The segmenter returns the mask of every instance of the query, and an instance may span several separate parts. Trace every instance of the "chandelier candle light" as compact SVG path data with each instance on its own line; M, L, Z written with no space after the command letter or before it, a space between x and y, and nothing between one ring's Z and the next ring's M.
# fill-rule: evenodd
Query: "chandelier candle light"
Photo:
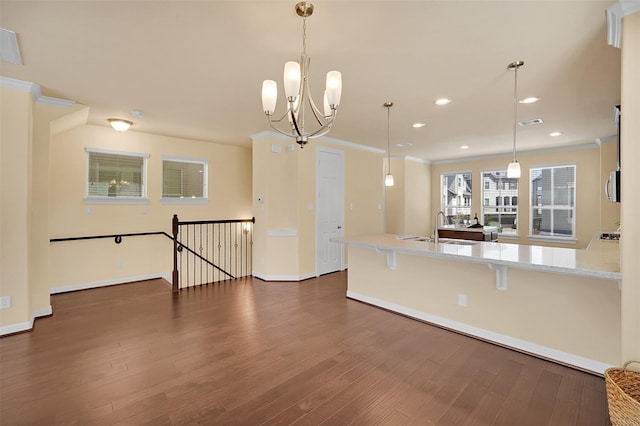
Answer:
M508 69L514 71L514 92L513 107L514 111L513 134L513 161L509 163L507 171L507 178L520 178L521 174L520 164L516 161L516 138L517 116L517 106L518 102L517 95L517 77L518 69L524 65L524 61L514 61L508 65Z
M387 140L388 144L388 148L387 173L385 179L385 186L389 187L394 186L394 179L390 169L391 162L390 161L390 109L393 105L393 102L385 102L383 107L387 108L388 124Z
M277 132L296 139L297 143L302 147L307 143L308 139L320 137L328 133L334 121L340 101L342 88L341 72L335 71L328 72L326 78L326 89L324 93L324 107L322 113L311 98L309 87L308 74L310 59L306 52L306 18L312 15L314 8L313 4L306 2L298 2L295 7L296 14L303 18L303 35L302 42L303 50L298 62L291 61L286 63L284 69L284 89L288 106L284 114L278 119L273 119L277 98L277 83L272 80L264 80L262 87L262 99L263 109L270 125ZM305 106L308 103L315 127L313 131L305 131ZM284 131L276 127L274 123L282 121L286 116L289 120L290 130Z

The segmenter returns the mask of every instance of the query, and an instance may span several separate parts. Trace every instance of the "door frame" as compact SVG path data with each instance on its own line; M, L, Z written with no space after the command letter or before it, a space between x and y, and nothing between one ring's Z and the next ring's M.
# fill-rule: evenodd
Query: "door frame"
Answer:
M339 156L340 162L340 189L341 193L340 202L340 221L343 225L338 236L344 236L345 228L345 153L344 151L321 146L316 146L316 173L315 180L316 184L315 205L315 243L314 247L315 251L315 276L320 276L318 265L319 248L318 250L319 241L318 237L319 233L320 220L319 219L319 187L318 183L320 174L320 159L321 153L335 154ZM345 269L344 252L344 244L339 244L339 252L340 264L338 270L342 271Z

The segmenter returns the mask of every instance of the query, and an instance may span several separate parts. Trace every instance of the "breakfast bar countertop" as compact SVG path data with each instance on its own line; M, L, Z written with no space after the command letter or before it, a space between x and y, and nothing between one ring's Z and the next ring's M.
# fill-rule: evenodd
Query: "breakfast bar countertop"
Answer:
M443 239L437 244L424 237L408 236L401 236L390 234L366 234L357 236L333 238L331 242L371 249L389 254L404 254L434 257L515 268L576 275L615 280L621 280L619 253L619 247L616 243L593 240L586 249L563 248L507 243Z

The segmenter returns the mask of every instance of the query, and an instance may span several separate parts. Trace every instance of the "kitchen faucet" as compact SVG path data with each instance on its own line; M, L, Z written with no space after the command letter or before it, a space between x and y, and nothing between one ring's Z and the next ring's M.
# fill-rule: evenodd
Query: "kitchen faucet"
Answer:
M440 211L436 214L435 219L434 239L435 244L438 244L439 238L438 232L439 220L439 216L442 215L443 221L446 220L446 216L444 212L442 211Z

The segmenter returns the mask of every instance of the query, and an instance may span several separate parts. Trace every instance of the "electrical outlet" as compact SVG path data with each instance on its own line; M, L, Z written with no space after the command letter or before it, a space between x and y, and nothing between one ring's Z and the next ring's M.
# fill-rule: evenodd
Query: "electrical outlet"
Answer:
M0 309L6 309L11 307L11 296L4 296L0 297Z
M462 307L467 307L467 296L464 294L459 294L458 297L458 305Z

